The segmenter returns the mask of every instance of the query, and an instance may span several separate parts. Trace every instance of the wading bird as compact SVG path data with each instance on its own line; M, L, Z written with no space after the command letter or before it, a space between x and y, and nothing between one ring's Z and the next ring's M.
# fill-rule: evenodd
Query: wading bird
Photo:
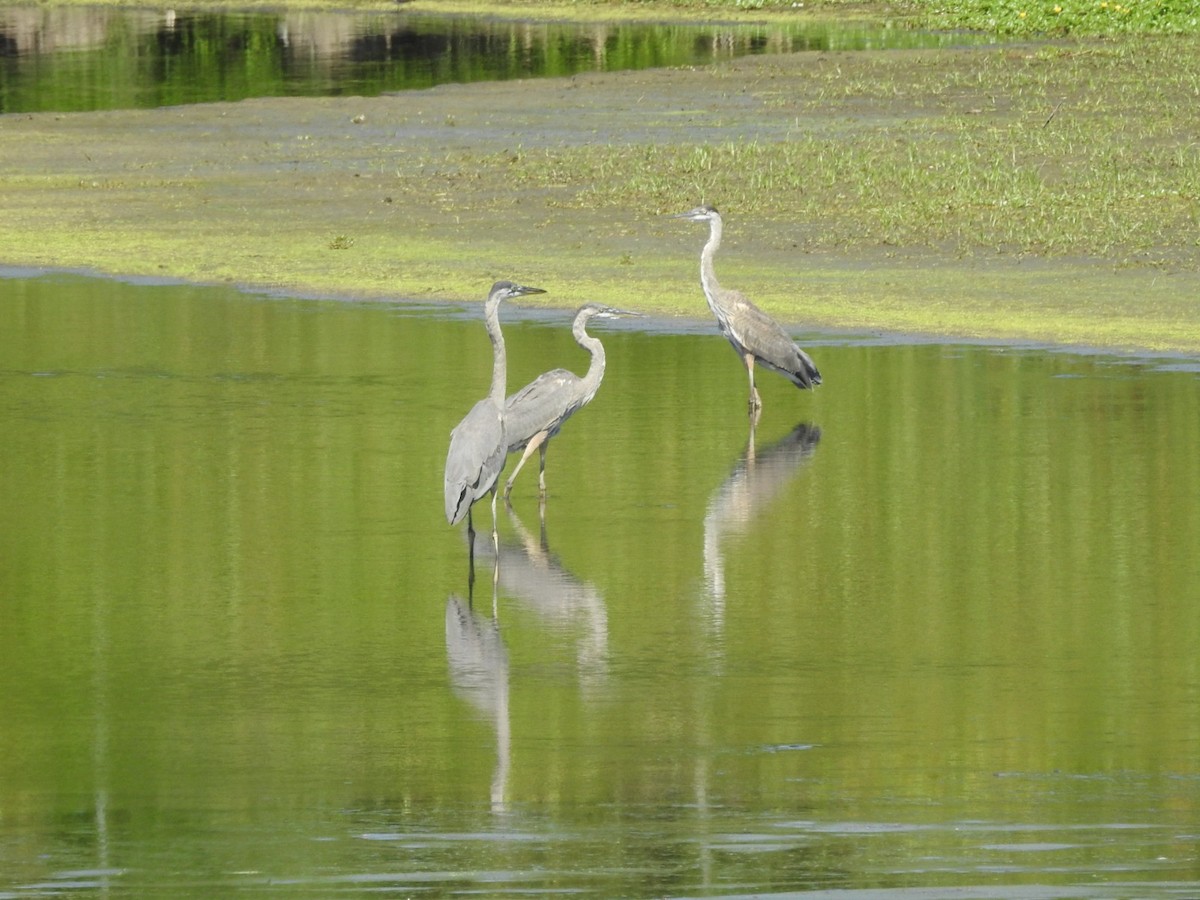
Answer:
M507 281L498 281L492 287L485 303L485 323L493 348L493 370L489 395L475 405L452 431L445 469L444 485L446 518L452 526L466 517L468 522L468 536L473 564L474 532L471 511L472 505L490 491L492 496L493 543L497 541L495 514L496 482L503 468L508 450L504 429L504 403L506 391L506 352L498 314L501 302L525 294L545 293L542 289L524 286Z
M539 481L539 498L544 500L546 493L544 474L547 445L570 416L593 399L603 379L606 363L605 353L600 340L587 334L586 327L591 319L641 315L590 302L578 310L573 323L572 332L577 343L591 354L590 366L583 378L565 369L556 369L542 374L519 391L507 398L504 412L507 446L510 453L524 449L524 453L505 485L504 496L508 498L518 473L535 450L540 450Z
M717 319L720 329L744 362L750 381L749 409L752 416L757 414L762 404L755 385L754 366L757 362L782 374L801 389L810 389L821 383L820 373L810 357L796 345L784 329L740 292L722 288L717 281L712 260L722 240L723 223L719 212L713 206L700 206L672 217L710 223L710 236L701 253L701 282L709 307Z

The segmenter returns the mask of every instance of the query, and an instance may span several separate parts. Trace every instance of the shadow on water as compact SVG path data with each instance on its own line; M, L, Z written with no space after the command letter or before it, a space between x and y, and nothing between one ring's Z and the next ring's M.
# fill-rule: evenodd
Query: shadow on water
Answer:
M821 50L943 46L985 42L982 36L918 32L900 28L823 23L795 25L538 23L404 13L342 12L192 12L19 6L0 8L0 113L138 108L274 96L368 96L441 84L699 64L743 55Z

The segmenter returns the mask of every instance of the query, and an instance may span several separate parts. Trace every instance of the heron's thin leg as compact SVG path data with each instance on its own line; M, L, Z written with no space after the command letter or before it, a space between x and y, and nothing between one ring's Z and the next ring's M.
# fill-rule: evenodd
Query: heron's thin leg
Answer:
M546 496L546 491L544 474L547 448L548 448L548 440L542 440L540 448L539 473L539 497L543 502Z
M755 386L755 371L754 373L755 362L753 354L745 352L743 357L748 373L750 390L749 407L751 414L761 409L762 406L760 397Z
M496 594L499 576L500 558L496 504L498 492L494 484L492 491L491 507L492 513L492 531L494 555L493 578L493 617L495 617L496 611Z
M498 539L497 508L496 506L497 498L497 491L494 485L491 491L492 534L494 549L497 556L499 552Z
M474 554L474 542L475 536L470 507L468 510L468 537L469 559L469 569L468 578L469 590L472 590L475 579Z
M527 460L538 447L541 446L546 437L546 432L540 432L530 439L521 458L506 483L504 491L504 495L507 500L516 478L519 472Z

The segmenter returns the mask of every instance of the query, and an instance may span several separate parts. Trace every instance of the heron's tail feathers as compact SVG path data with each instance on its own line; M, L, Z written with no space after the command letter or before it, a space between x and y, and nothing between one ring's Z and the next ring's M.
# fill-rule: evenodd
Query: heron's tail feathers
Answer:
M821 374L812 360L805 352L796 347L800 364L793 379L800 389L810 389L814 388L822 383Z
M457 490L452 485L447 485L445 500L445 510L448 523L454 525L461 521L465 518L470 505L468 497L468 491L466 486L457 486Z

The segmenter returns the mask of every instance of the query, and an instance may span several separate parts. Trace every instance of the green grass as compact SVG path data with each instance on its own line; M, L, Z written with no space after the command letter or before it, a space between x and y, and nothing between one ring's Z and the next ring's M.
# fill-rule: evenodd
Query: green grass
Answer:
M704 313L694 273L701 232L660 217L708 201L724 209L729 227L719 263L722 277L786 320L818 325L1187 350L1200 349L1200 46L1194 37L1126 38L968 50L805 54L752 58L708 67L437 90L404 98L283 99L146 111L11 117L1 132L0 237L7 263L72 267L322 293L471 300L496 277L514 277L552 290L546 301L566 307L591 299L647 311Z
M909 0L904 6L921 17L922 21L935 27L971 29L1013 35L1039 35L1200 34L1200 7L1192 0L1042 0Z
M603 147L542 154L517 174L518 184L547 187L560 172L572 172L589 182L565 206L622 208L636 197L662 211L686 205L688 197L717 198L746 216L778 213L784 207L798 220L821 223L806 234L805 249L822 251L902 248L944 251L956 256L987 254L1116 257L1121 264L1196 264L1200 186L1200 149L1195 147L1155 148L1112 147L1061 134L1035 141L1017 140L1023 130L1004 128L978 134L966 131L924 139L912 133L871 135L853 144L803 136L784 144L730 143L692 147Z
M695 145L605 144L530 152L506 160L515 183L529 190L571 183L580 189L558 202L571 206L670 210L702 197L737 209L741 215L774 219L784 215L814 225L803 233L804 249L814 251L935 251L957 257L987 255L1102 258L1124 265L1200 267L1200 150L1194 114L1173 114L1200 102L1200 62L1194 43L1167 41L1150 46L1125 44L1060 46L957 58L930 56L927 64L895 56L871 60L851 74L828 67L813 74L810 93L802 100L784 93L770 102L778 113L795 118L794 132L781 142L733 141ZM811 115L819 107L833 114L840 105L872 113L877 103L878 125L841 133L835 128L814 128Z
M589 18L598 14L643 15L648 11L661 15L721 12L731 15L763 14L885 20L908 20L920 27L975 31L1024 36L1047 35L1109 36L1125 34L1187 35L1200 33L1200 9L1194 0L1007 0L883 0L869 3L858 0L547 0L541 4L520 0L504 1L478 7L503 12L545 9L557 16L565 10Z

